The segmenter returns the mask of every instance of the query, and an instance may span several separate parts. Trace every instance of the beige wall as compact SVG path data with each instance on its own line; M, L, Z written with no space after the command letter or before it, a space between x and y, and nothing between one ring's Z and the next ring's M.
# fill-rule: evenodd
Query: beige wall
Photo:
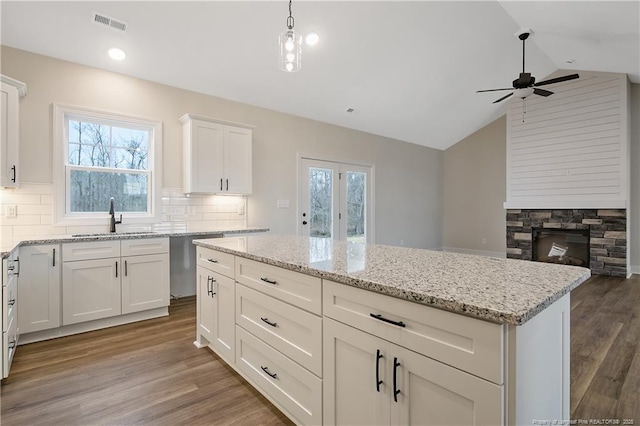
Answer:
M375 165L376 238L378 243L433 248L442 246L442 151L436 150L231 101L184 90L1 46L1 73L27 83L28 95L21 100L20 115L21 146L20 151L21 179L26 183L52 183L52 103L76 105L146 117L160 119L164 127L164 187L182 187L182 152L181 129L178 118L186 113L212 117L254 125L253 168L253 194L248 197L248 225L253 226L266 226L279 233L296 233L297 173L297 160L299 153L314 154L343 160L363 162ZM276 199L290 200L290 209L276 209Z
M506 190L506 118L503 116L448 149L444 153L444 198L443 245L447 250L476 252L480 254L489 254L500 255L506 251L506 219L503 207Z

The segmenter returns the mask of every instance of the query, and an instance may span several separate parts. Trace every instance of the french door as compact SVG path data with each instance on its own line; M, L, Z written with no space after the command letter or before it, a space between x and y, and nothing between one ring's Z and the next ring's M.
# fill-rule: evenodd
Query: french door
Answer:
M299 202L299 235L323 238L331 238L356 242L374 242L372 231L373 227L372 218L372 172L370 167L320 160L301 158L300 181L301 194Z

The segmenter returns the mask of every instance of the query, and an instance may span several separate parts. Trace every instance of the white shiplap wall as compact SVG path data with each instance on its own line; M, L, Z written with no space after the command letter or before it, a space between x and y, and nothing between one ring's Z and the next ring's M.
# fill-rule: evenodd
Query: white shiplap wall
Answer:
M628 81L624 74L578 72L580 79L542 87L555 93L546 98L535 95L530 96L524 102L518 98L511 101L507 108L507 199L504 208L626 208L628 201L629 179ZM568 74L573 72L560 72L554 76Z

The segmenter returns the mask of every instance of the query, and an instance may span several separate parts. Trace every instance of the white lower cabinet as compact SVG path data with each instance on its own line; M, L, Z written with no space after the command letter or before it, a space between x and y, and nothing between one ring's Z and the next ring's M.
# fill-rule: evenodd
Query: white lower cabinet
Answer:
M18 324L21 333L27 333L55 328L61 325L60 295L61 283L61 259L60 244L50 244L46 245L22 246L19 251L20 261L22 268L19 278L20 288L19 286L20 296L18 302L19 307Z
M124 314L142 311L169 305L170 284L169 273L169 253L164 254L156 254L122 257L123 266L122 283L122 313Z
M0 328L1 332L0 347L0 379L7 378L18 343L19 333L19 329L17 313L18 309L17 283L19 264L15 253L11 253L8 258L2 259L2 273L1 277L2 301L2 315L0 318Z
M204 267L197 266L197 309L198 335L204 338L216 351L220 355L228 361L232 362L235 358L235 284L234 280Z
M502 414L503 387L497 385L401 347L354 328L324 317L324 372L323 415L325 424L364 425L409 424L432 425L495 425L503 423Z
M236 330L236 367L242 372L275 402L287 411L300 424L322 424L322 380L264 342L242 328L238 326Z
M63 325L67 325L114 316L122 313L121 305L120 258L110 258L108 259L100 259L69 262L64 262L63 271L62 303L63 307Z

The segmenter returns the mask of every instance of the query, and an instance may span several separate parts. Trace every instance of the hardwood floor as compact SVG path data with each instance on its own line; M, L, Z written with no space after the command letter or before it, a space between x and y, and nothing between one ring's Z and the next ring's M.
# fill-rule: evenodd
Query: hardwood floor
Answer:
M214 354L206 349L196 349L192 344L195 334L195 298L186 298L172 303L168 317L22 346L17 350L10 376L2 382L0 423L4 426L21 425L140 424L169 425L188 424L273 425L292 424L289 420ZM631 419L640 425L640 276L628 280L596 276L572 292L571 323L571 419L621 419Z
M16 353L10 376L2 382L0 423L4 426L19 425L151 424L158 425L199 424L252 425L277 425L292 424L286 417L208 349L196 349L192 343L195 337L195 298L185 298L172 302L168 317L21 346Z
M636 424L640 424L640 276L636 275L629 279L595 276L572 292L571 297L571 406L573 419L620 419L632 419Z

